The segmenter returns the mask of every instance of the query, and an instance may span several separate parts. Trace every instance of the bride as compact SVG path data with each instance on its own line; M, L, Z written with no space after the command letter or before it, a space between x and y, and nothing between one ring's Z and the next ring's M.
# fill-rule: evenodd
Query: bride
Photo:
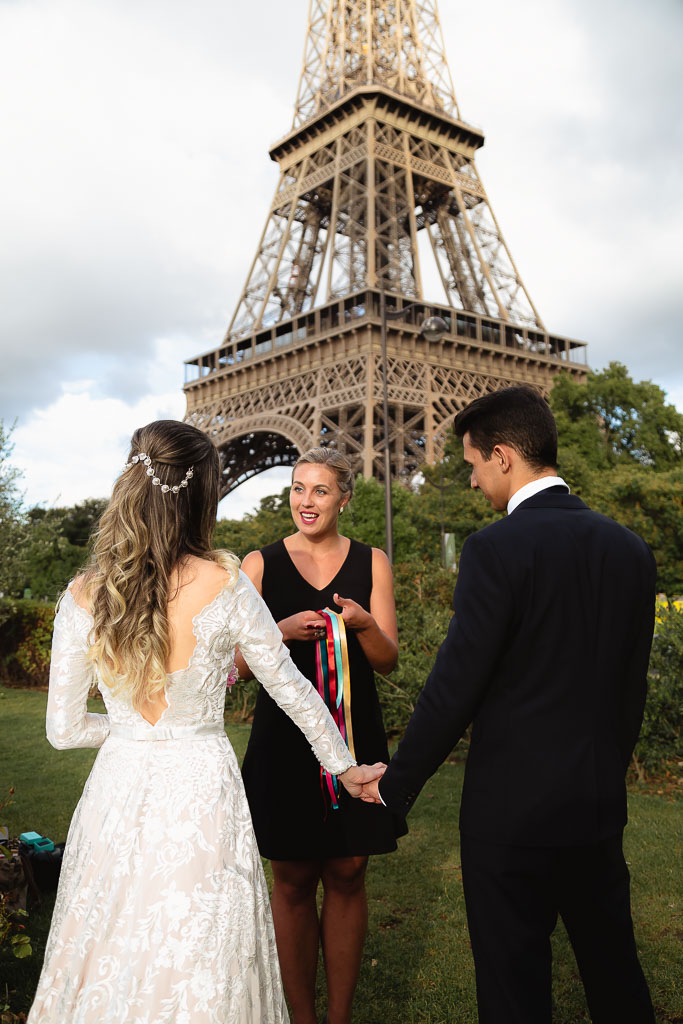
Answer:
M340 779L352 795L360 795L361 784L381 774L382 766L357 768L316 689L296 670L266 606L231 554L211 550L220 480L219 455L210 438L189 424L162 419L134 432L128 459L97 532L90 564L65 592L55 622L47 715L47 737L56 748L100 747L70 827L46 955L28 1024L280 1024L287 1021L267 890L236 758L223 727L224 693L237 646L258 679L304 733L321 764ZM104 697L107 715L86 713L86 698L94 680ZM287 787L286 762L271 786Z

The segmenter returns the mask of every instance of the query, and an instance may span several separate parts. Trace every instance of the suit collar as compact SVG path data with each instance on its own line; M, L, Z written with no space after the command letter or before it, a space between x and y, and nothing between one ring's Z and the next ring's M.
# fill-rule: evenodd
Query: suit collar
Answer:
M588 509L587 505L578 497L569 493L564 486L553 486L543 490L521 502L514 511L526 510L534 508L562 508L573 510Z

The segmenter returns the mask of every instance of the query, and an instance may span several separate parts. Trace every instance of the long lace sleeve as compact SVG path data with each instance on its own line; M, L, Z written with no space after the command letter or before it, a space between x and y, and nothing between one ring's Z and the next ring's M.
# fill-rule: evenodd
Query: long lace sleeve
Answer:
M306 736L316 757L326 770L338 775L356 763L351 755L326 706L316 690L295 666L282 640L282 636L265 603L245 574L240 570L238 582L232 590L225 592L230 595L229 626L232 641L239 649L253 673L270 695Z
M86 712L88 694L93 678L93 666L87 659L89 620L87 613L78 607L71 593L67 590L55 618L50 669L46 729L48 741L57 749L101 746L109 732L108 716Z

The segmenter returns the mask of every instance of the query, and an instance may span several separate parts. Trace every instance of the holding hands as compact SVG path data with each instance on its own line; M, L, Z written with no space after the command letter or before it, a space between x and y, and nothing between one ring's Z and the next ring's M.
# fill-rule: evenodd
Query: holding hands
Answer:
M386 770L386 765L380 761L371 766L364 765L353 766L338 776L350 796L360 798L367 802L382 802L378 799L374 800L372 796L365 798L365 788L372 785L377 791L377 783Z
M368 782L363 784L360 795L360 799L364 802L382 805L382 801L379 794L378 785L381 775ZM382 776L387 766L383 766Z

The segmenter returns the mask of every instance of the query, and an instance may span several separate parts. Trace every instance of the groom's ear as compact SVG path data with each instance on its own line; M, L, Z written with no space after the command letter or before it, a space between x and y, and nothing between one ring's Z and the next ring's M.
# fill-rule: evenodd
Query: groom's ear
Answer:
M500 471L507 474L511 469L514 461L515 451L508 445L501 443L494 446L491 456L491 459Z

